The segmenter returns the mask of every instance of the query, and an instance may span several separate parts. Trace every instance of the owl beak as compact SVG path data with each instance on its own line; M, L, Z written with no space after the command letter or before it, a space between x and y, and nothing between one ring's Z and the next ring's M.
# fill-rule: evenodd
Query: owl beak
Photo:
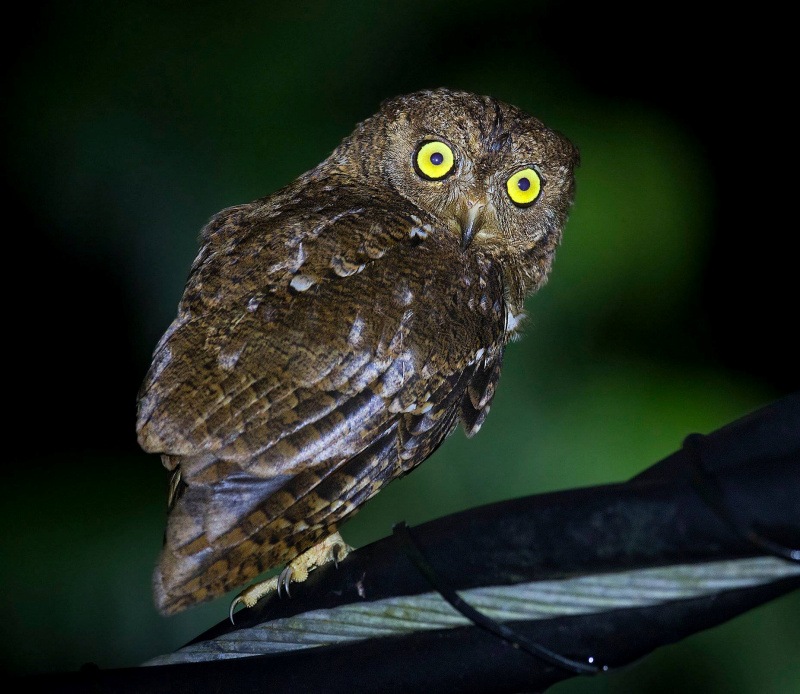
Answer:
M486 206L486 202L478 202L471 200L467 200L466 209L462 214L460 222L462 236L461 243L462 249L466 249L471 243L475 235L481 228L483 224L483 211Z

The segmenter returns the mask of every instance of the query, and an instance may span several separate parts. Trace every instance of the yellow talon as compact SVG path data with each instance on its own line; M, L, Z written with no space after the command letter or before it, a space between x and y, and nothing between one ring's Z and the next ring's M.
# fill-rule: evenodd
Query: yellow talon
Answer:
M345 543L339 532L335 532L290 562L279 575L252 585L245 589L232 601L229 612L229 618L234 624L234 609L239 603L248 608L253 607L259 599L276 590L280 598L282 588L286 593L287 597L291 597L289 586L292 581L302 582L307 579L309 572L322 565L333 561L337 567L339 562L351 552L352 548Z

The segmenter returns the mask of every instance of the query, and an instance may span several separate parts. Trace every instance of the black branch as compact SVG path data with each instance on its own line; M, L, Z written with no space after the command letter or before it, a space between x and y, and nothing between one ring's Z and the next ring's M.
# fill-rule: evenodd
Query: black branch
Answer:
M800 586L800 394L794 394L707 436L688 436L683 448L626 483L551 493L494 504L445 517L392 535L352 553L336 567L328 565L312 573L305 583L292 585L292 599L272 597L236 614L236 625L222 622L174 654L155 659L148 667L112 670L85 668L82 672L29 678L24 686L52 692L321 692L501 692L542 691L555 682L580 673L597 673L627 665L659 647L721 623ZM468 607L453 609L459 599Z

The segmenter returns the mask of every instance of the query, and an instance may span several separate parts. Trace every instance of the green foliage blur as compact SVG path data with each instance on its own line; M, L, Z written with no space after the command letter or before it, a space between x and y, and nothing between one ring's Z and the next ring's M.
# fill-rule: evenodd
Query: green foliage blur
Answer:
M725 199L706 119L692 120L680 93L681 107L654 95L665 72L647 73L648 41L563 9L554 2L533 2L500 19L483 2L320 2L224 3L61 3L31 7L19 43L5 61L4 164L12 216L5 232L26 249L8 309L19 353L6 386L20 398L12 435L3 483L0 664L11 673L71 670L90 660L103 667L130 666L178 647L227 615L226 598L165 620L151 604L150 577L163 532L167 478L157 458L137 451L134 434L135 394L156 342L174 315L202 224L219 209L270 193L317 163L387 96L442 85L493 95L523 108L570 137L581 149L577 198L549 284L529 302L524 339L510 346L492 413L478 436L468 441L459 431L421 468L377 496L342 530L357 547L386 535L399 519L414 524L477 505L534 493L624 480L678 448L686 433L710 431L788 392L793 385L762 359L729 350L733 333L720 333L708 298ZM800 596L794 594L657 653L638 666L607 677L562 683L553 692L709 692L783 694L800 691ZM615 55L603 82L592 63L604 60L604 50ZM783 340L762 330L758 341L783 345ZM622 75L627 66L641 72L641 81ZM672 77L663 89L680 89Z

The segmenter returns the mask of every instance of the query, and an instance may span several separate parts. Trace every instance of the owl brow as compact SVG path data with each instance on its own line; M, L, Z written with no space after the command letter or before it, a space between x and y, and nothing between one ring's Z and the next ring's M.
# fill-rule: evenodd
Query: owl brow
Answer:
M510 148L513 140L512 136L509 132L504 132L489 143L489 151L494 154L498 154L503 149L507 147Z
M502 109L498 101L493 99L492 101L494 108L494 118L487 138L488 142L488 151L493 154L497 154L505 147L510 146L512 139L511 133L506 130L504 122L504 117Z

